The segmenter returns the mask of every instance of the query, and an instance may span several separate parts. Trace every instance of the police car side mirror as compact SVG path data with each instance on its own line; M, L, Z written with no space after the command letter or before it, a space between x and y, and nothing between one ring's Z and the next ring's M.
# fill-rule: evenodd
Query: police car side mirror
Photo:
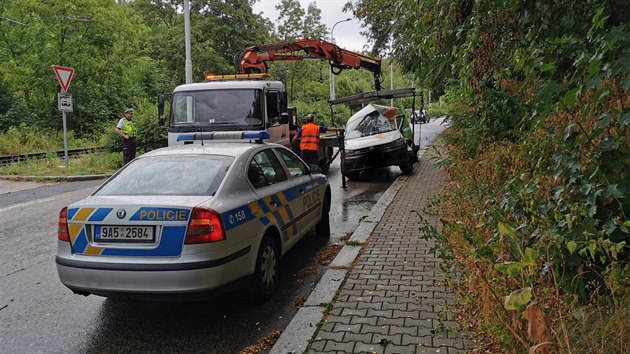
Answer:
M312 165L312 164L309 166L311 174L321 174L323 173L321 168L317 165Z

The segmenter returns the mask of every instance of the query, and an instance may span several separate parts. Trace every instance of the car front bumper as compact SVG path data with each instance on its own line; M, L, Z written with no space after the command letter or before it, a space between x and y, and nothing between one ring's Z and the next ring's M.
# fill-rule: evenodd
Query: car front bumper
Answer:
M407 145L393 147L395 148L390 147L383 149L375 149L372 151L358 151L350 156L345 156L344 165L344 169L345 173L355 173L376 168L390 166L395 166L409 162L409 154L407 150Z

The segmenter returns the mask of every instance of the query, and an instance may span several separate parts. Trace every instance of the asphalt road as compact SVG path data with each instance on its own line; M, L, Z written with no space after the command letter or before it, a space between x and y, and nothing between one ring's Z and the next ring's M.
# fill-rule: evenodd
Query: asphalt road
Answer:
M125 301L75 295L58 281L54 260L58 212L64 206L89 194L101 181L70 182L43 184L0 181L0 324L1 352L19 353L116 352L178 352L235 353L257 342L275 330L283 330L297 311L301 302L309 295L322 272L322 268L316 261L318 253L355 229L361 217L367 213L399 172L380 172L390 176L383 182L349 184L346 189L341 188L341 177L339 167L334 165L329 173L333 198L331 217L331 239L325 242L311 235L302 240L283 260L280 287L273 299L263 305L252 305L241 291L211 301L190 303Z
M342 188L338 159L328 173L333 196L331 212L331 240L320 240L311 235L301 240L283 260L279 290L269 302L258 305L250 304L244 293L237 292L210 301L184 303L111 300L95 296L84 297L74 294L59 282L54 261L58 213L62 207L86 196L103 181L94 181L54 183L9 182L0 180L0 353L84 353L144 352L161 353L197 352L210 353L235 353L261 340L276 330L283 330L295 315L302 301L306 299L323 272L323 268L316 261L318 254L333 244L341 244L340 238L354 231L362 219L401 172L398 168L386 168L373 171L361 178L361 182L347 182L347 188ZM423 146L444 128L436 123L422 126L421 142Z

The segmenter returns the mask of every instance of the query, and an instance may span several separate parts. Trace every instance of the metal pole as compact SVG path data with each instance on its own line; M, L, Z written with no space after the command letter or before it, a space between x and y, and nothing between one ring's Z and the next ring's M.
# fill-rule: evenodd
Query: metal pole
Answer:
M189 0L184 0L185 29L185 79L186 84L192 83L192 65L191 54L190 31L190 11Z
M329 73L330 99L331 101L335 99L336 98L335 91L335 84L334 75L332 71L332 67L329 69L331 69ZM333 44L335 44L334 33L334 29L337 24L345 22L352 20L352 18L347 18L347 19L336 22L332 27L331 32L331 39Z
M392 91L394 86L393 73L393 63L390 63L390 88ZM393 97L390 101L390 106L394 106L393 99Z
M67 133L66 116L66 112L64 111L62 112L63 122L64 142L64 167L67 168L68 166L68 148Z

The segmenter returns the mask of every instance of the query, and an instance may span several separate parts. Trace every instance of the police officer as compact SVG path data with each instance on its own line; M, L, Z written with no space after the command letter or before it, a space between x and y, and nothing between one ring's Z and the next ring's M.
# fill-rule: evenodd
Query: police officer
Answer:
M299 129L297 133L297 137L300 138L300 147L302 158L308 165L318 165L318 152L320 140L320 133L324 133L328 131L337 131L338 129L334 127L328 127L321 125L316 125L314 121L314 116L311 114L306 114L306 124Z
M133 116L134 112L133 108L128 108L124 114L124 118L120 119L117 125L115 130L116 134L122 137L123 153L124 160L123 161L123 165L126 164L135 158L136 150L136 142L137 130L134 122L133 121Z

